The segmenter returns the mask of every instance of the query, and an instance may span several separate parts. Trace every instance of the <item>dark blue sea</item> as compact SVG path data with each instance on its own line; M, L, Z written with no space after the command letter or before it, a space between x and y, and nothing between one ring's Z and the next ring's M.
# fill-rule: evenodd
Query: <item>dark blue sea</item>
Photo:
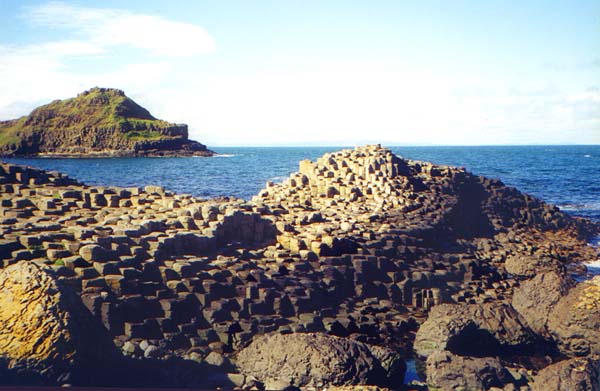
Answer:
M201 197L209 197L230 195L250 200L269 181L281 181L298 168L299 161L303 159L316 159L325 153L338 150L343 147L280 147L246 148L214 148L220 155L213 158L143 158L35 159L13 158L7 161L63 172L74 178L91 185L138 186L157 184L175 192L186 193ZM600 146L478 146L474 147L391 147L394 152L407 158L464 167L476 174L500 179L505 183L556 205L570 213L591 218L600 221Z

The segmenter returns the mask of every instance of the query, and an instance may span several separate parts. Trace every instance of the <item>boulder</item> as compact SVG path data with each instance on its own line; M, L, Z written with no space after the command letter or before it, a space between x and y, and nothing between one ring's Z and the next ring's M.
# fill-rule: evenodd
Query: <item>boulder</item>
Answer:
M295 333L293 334L274 334L258 337L247 347L240 351L237 357L237 364L241 372L247 376L252 376L267 385L278 385L281 389L285 386L306 387L320 387L328 385L355 385L362 384L386 386L391 385L399 386L403 383L404 372L397 370L405 365L397 356L383 348L377 348L374 354L370 345L348 339L315 333ZM389 374L394 374L394 379L387 378Z
M560 271L562 268L558 260L550 258L542 258L529 255L520 254L507 257L505 264L506 271L512 275L526 277L535 277L539 272L556 271Z
M489 357L479 358L458 356L446 351L438 351L430 355L427 359L426 364L427 382L430 391L441 391L462 390L469 391L488 390L492 387L497 387L501 388L510 383L514 383L514 379L508 370L502 366L501 362L497 358Z
M592 358L573 358L550 365L540 371L531 385L531 391L600 391L600 357Z
M96 371L102 377L103 368L110 365L119 356L111 338L82 303L80 297L60 284L49 272L32 263L20 262L0 271L0 353L8 362L9 367L28 376L32 373L39 375L43 384L58 384L64 382L75 382L84 377L89 379Z
M386 373L386 383L388 386L395 387L402 384L407 368L406 362L402 359L399 353L385 347L377 346L370 346L371 352L379 362Z
M573 283L568 277L556 272L548 272L537 275L533 278L522 283L521 286L515 289L512 300L512 305L527 322L533 331L542 336L548 336L546 325L550 311L567 292L572 287Z
M600 354L600 276L596 276L591 280L578 284L565 296L560 299L548 316L547 328L561 352L569 356L585 356L591 354Z
M427 320L420 327L415 337L414 350L420 357L427 357L437 351L447 350L456 354L471 356L492 356L513 351L522 351L533 346L536 341L535 335L516 311L511 306L504 304L491 303L487 304L444 304L433 307Z
M207 356L204 360L204 362L210 365L215 367L217 369L224 371L230 369L231 365L229 359L222 354L214 351L213 351L207 355Z

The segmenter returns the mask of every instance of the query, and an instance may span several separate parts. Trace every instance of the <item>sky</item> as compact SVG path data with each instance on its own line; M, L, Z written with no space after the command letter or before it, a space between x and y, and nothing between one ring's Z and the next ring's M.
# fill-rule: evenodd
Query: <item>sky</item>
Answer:
M543 144L600 144L600 1L461 0L445 1L334 1L230 1L94 0L73 2L0 0L0 121L18 117L51 100L69 98L94 86L119 88L161 120L189 124L190 137L210 146L351 145L378 143L389 145L498 145Z

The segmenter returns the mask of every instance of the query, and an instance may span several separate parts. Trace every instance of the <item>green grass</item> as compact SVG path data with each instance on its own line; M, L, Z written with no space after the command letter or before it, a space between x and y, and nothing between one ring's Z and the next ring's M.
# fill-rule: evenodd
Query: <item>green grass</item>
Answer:
M10 121L0 122L0 147L14 144L18 145L21 139L29 136L37 132L51 132L56 129L68 129L72 130L85 129L117 129L126 139L134 141L155 140L170 137L162 134L159 130L175 125L166 121L156 119L145 109L126 96L120 91L94 88L73 98L62 100L57 100L37 108L29 115Z
M165 138L167 137L157 131L149 130L143 130L137 131L129 131L124 134L126 138L133 141L152 140L156 140Z
M13 129L13 126L7 126L5 127L0 124L0 145L4 146L5 145L14 145L19 143L20 142L20 138L19 137L15 135L15 129Z

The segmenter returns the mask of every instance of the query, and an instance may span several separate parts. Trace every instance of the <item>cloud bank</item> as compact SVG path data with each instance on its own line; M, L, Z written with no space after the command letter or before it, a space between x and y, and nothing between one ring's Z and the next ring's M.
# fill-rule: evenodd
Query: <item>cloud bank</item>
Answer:
M126 10L83 7L70 5L60 2L51 2L37 6L24 8L20 18L34 27L59 30L66 39L20 45L0 44L0 118L5 119L24 114L24 109L58 98L65 98L96 85L123 88L130 94L140 87L159 83L170 70L174 62L181 58L188 58L213 52L215 48L214 38L200 26L170 20L159 16L134 13ZM84 60L90 64L89 68L74 65Z
M59 29L70 30L84 38L82 44L92 46L99 50L109 50L114 47L122 45L149 51L152 55L161 56L190 56L200 54L209 53L215 50L214 40L202 27L192 24L173 21L158 16L133 13L125 10L120 10L78 7L59 2L52 2L38 7L28 7L25 16L27 20L36 25Z

